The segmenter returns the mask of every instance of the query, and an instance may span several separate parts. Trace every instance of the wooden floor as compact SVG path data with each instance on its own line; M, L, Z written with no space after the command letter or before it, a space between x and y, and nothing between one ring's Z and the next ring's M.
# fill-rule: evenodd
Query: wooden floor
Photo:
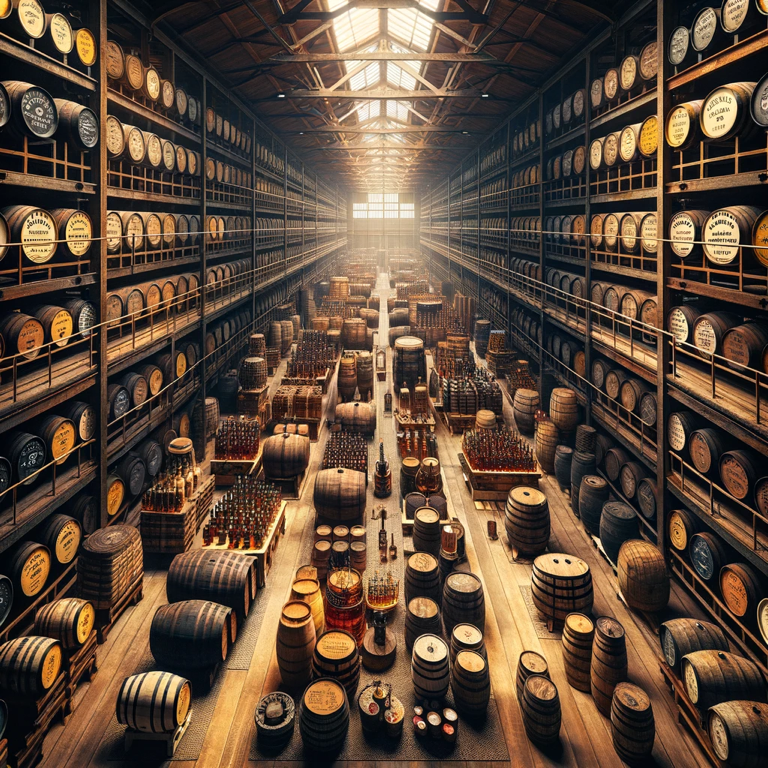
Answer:
M471 570L482 578L486 597L486 638L493 689L512 766L552 766L618 768L622 765L611 745L609 722L597 712L591 697L570 687L565 679L559 636L540 639L519 587L530 583L530 564L513 563L503 536L503 520L499 514L476 509L465 486L457 455L460 443L438 419L438 442L450 512L466 524L467 552ZM257 763L247 760L254 735L253 713L261 695L279 686L274 649L278 615L289 593L303 538L311 535L313 475L319 467L327 432L324 428L318 443L313 444L309 478L289 523L267 585L267 621L259 635L249 670L222 670L224 685L198 760L163 763L172 768L281 768L290 764L281 760ZM630 679L650 694L656 721L655 764L664 768L686 768L708 764L692 737L678 725L675 706L659 671L658 639L643 621L629 612L617 597L615 576L571 513L569 503L551 478L546 475L540 486L548 496L552 517L552 539L549 547L580 556L591 566L595 591L594 614L614 616L626 628ZM166 602L164 570L148 571L143 600L123 616L99 652L99 671L93 682L76 691L76 709L65 727L55 726L46 741L44 768L96 768L149 767L146 760L99 761L94 755L113 715L118 688L125 677L133 673L148 644L149 624L156 608ZM563 714L561 749L556 755L543 753L526 739L514 690L514 677L519 654L528 648L545 654L560 695ZM694 609L675 588L670 606L676 615L695 615ZM391 418L383 418L380 401L378 425L389 452L394 443ZM384 768L399 761L362 761L338 763L346 768ZM494 515L502 535L497 541L488 540L485 520ZM493 764L476 761L449 761L458 768L490 768ZM389 290L385 276L380 276L378 291L384 311ZM326 410L332 415L336 390L335 381L329 389ZM381 311L380 338L387 339L387 312ZM434 768L437 761L427 759L408 765L417 768ZM510 404L505 402L505 416L511 421ZM387 388L379 386L379 401Z

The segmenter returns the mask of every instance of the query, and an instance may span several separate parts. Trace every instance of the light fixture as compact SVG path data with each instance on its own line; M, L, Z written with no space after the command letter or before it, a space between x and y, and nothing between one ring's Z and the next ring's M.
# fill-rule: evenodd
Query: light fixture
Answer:
M282 99L286 98L286 95L283 93L278 93L277 96L278 99Z
M469 135L469 132L467 131L462 131L462 134L465 135Z
M487 93L482 93L481 96L481 98L489 98L489 94Z

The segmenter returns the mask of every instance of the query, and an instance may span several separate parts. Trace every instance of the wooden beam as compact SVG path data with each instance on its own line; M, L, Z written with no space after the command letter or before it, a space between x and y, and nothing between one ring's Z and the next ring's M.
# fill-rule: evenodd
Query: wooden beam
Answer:
M292 129L280 130L281 134L306 134L329 133L370 134L388 135L394 133L474 133L466 129L456 127L424 125L426 126L404 125L391 128L369 128L357 126L350 127L329 125L313 128L309 128L302 130Z
M341 143L322 146L301 148L306 152L346 151L393 150L415 152L457 150L467 150L476 147L476 144L461 144L416 146L398 143L387 143L375 144L371 143L361 144L347 145Z
M354 53L300 53L290 54L280 53L271 57L264 63L273 64L316 63L326 63L344 61L405 61L480 64L491 66L508 66L503 61L483 52L471 53L436 53L432 52L418 53L402 53L391 51L373 51Z
M458 98L473 99L482 97L482 91L475 89L463 89L450 91L439 89L435 91L423 90L386 90L380 89L355 91L351 90L333 91L335 90L327 89L296 89L284 92L274 97L253 100L258 102L279 100L310 99L350 99L358 101L365 100L394 100L409 101L427 99L450 98ZM488 96L488 100L503 101L508 100Z

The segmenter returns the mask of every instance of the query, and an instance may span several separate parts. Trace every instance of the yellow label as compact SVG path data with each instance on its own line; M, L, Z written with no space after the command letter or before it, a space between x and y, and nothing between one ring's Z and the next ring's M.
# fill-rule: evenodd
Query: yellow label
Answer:
M82 64L89 67L95 64L97 56L97 48L95 39L91 31L85 28L80 28L75 34L75 44L78 56Z
M176 362L176 372L177 378L182 376L186 373L187 367L187 363L186 356L182 353L177 353Z
M666 132L667 143L671 146L675 148L679 147L686 143L691 129L691 121L689 112L683 104L671 110L667 119Z
M79 257L87 253L90 248L90 239L92 235L92 230L91 221L87 214L78 210L70 216L65 227L65 238L69 249L72 254Z
M32 597L40 593L44 588L50 572L50 556L48 552L45 548L40 548L32 553L23 565L21 575L20 582L23 594L28 597Z
M687 547L687 532L682 519L678 513L673 512L670 518L669 531L670 540L674 547L679 551L684 551Z
M70 520L62 528L56 540L55 547L55 553L57 562L66 564L73 560L77 552L81 539L81 526L74 520ZM74 436L74 429L72 433Z
M109 516L114 516L119 510L125 494L125 487L122 480L115 478L108 489L107 502L107 510Z
M316 682L309 686L304 695L304 704L310 711L318 715L329 715L339 710L343 705L345 700L344 691L340 684L329 680L323 680Z
M159 369L155 369L151 374L149 378L149 388L152 394L157 394L162 387L163 381L162 371Z
M0 19L4 19L8 17L12 13L13 7L11 0L0 0Z
M65 54L70 53L74 45L74 41L72 28L66 17L59 13L55 13L51 18L49 28L53 44L60 53Z
M88 601L81 609L77 625L76 633L78 642L82 645L87 640L90 635L95 623L95 610L92 604Z
M71 314L67 310L63 309L56 313L51 323L51 341L58 342L56 346L65 346L73 332L73 322Z
M60 644L57 644L50 649L44 661L42 672L42 684L44 689L49 689L55 682L59 674L61 667L62 653Z
M191 690L189 684L185 682L179 693L176 709L176 717L179 724L183 723L186 718L188 712L191 699Z
M656 117L651 117L642 123L639 140L639 146L641 153L648 158L656 153L658 144L658 121Z

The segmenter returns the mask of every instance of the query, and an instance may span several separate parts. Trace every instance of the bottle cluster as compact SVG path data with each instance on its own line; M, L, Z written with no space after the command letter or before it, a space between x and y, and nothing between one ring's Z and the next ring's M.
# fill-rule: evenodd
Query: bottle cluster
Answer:
M332 433L327 441L323 457L323 469L344 468L359 471L367 474L368 468L368 447L366 439L362 434L341 431Z
M388 568L385 573L377 569L367 580L366 589L366 602L369 608L375 610L386 610L390 609L397 604L399 597L399 580L393 576L391 571Z
M416 317L416 327L421 329L434 328L443 328L450 332L461 333L463 329L460 319L454 310L450 307L444 307L436 311L421 311L417 310Z
M531 389L536 390L538 387L537 381L531 375L526 365L513 370L507 374L507 379L510 385L511 391L515 391L518 389Z
M501 431L481 430L468 430L464 432L462 440L462 450L473 469L481 471L528 472L536 470L536 464L531 447L515 432L506 429Z
M200 468L186 458L178 458L172 457L167 470L160 472L154 484L149 487L145 492L142 499L142 509L146 511L163 512L181 512L186 501L194 495L202 481L202 472Z
M215 442L215 458L219 460L244 460L254 458L258 455L260 430L258 419L251 419L243 416L237 417L231 416L223 420L217 432Z
M269 531L280 509L282 498L281 490L276 485L248 476L238 475L233 486L215 505L208 524L203 529L204 545L225 545L230 549L258 549L262 547Z
M420 428L408 429L397 433L398 447L401 458L409 456L417 458L420 460L430 456L437 458L437 443L436 436L432 428L425 425L424 428Z
M503 406L503 397L500 386L493 376L484 368L476 368L472 373L459 377L447 379L443 388L443 409L449 413L471 415L482 409L490 410L496 413L501 413Z
M287 377L299 379L312 378L325 374L327 368L334 363L334 351L329 345L326 331L316 330L304 330L301 339L291 354L287 370Z

